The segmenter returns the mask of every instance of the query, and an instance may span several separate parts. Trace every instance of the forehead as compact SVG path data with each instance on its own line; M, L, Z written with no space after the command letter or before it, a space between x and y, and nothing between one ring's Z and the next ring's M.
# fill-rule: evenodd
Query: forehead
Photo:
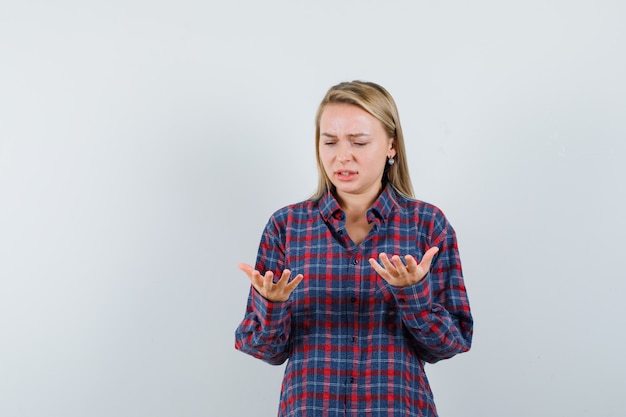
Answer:
M340 103L332 103L325 106L320 116L320 128L322 132L338 132L359 133L380 130L384 130L381 122L366 111L356 105Z

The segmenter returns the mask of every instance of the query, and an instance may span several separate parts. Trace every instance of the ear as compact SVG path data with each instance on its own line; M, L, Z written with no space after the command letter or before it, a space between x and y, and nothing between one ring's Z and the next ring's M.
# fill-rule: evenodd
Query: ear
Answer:
M394 138L390 138L389 149L387 156L388 158L392 158L396 156L395 141L397 140Z

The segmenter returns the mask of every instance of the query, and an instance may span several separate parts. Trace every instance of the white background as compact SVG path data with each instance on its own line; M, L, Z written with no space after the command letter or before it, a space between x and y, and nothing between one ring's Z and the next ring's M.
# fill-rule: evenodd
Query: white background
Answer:
M626 115L626 5L622 0L568 1L275 1L4 1L0 6L0 415L8 417L161 416L275 416L282 371L234 350L234 331L244 312L249 283L235 265L254 261L259 237L269 215L283 205L307 198L317 185L313 142L315 109L327 89L340 81L359 79L379 82L393 94L400 109L417 196L442 208L457 231L476 328L472 351L427 368L441 417L624 416L626 320L624 271Z

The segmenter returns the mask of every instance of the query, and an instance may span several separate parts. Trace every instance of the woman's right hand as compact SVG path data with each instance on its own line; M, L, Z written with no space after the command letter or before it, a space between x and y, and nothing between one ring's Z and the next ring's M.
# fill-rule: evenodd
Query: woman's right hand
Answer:
M303 275L299 274L289 282L291 271L287 269L283 271L279 280L275 284L273 281L274 275L271 271L267 271L263 277L258 270L247 264L242 263L237 266L248 276L252 285L257 291L261 295L268 300L274 302L282 302L287 301L290 295L297 286L303 280Z

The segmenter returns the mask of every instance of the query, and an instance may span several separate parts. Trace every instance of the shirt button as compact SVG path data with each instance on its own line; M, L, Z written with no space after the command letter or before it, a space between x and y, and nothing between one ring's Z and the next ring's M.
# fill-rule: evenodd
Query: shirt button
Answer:
M357 298L356 300L356 297L351 297L351 302L356 302Z
M352 385L355 381L355 378L354 377L350 377L349 381Z
M359 263L359 260L356 258L353 258L352 262L355 266L356 265Z
M351 338L352 342L352 343L356 343L357 341L357 337L352 336L354 337Z
M406 302L405 298L400 298L399 301L400 303L404 304Z

